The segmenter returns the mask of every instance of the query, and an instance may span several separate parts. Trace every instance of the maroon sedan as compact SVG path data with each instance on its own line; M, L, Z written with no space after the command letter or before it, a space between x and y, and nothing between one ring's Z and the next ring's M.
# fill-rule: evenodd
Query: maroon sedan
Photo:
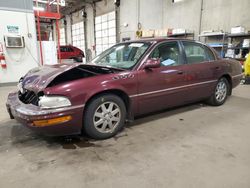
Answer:
M14 118L35 131L48 135L68 135L79 134L84 132L91 137L97 139L104 139L114 136L124 125L125 120L132 120L136 116L147 113L164 109L171 107L204 100L215 106L222 105L231 93L233 88L239 84L242 77L241 66L239 62L226 59L220 59L214 51L214 50L201 43L188 40L166 39L148 39L144 40L133 41L118 44L110 48L97 57L89 64L60 64L52 66L45 66L34 69L30 71L20 80L19 87L19 91L9 94L7 102L7 108L11 118Z

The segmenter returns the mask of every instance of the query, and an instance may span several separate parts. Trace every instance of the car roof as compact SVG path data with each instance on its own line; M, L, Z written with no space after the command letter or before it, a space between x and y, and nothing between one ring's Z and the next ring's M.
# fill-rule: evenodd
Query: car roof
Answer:
M156 42L171 41L179 41L179 40L183 41L183 40L187 41L191 41L196 42L195 40L182 38L177 38L161 37L157 37L153 38L143 38L134 40L126 41L127 42Z
M214 49L209 46L208 45L196 40L183 38L178 38L162 37L156 37L154 38L143 38L135 40L125 41L127 42L121 42L124 43L139 42L145 42L154 43L158 43L166 41L166 42L169 41L188 41L198 43L204 45L212 51L213 51L214 56L216 56L216 58L219 58L219 56Z

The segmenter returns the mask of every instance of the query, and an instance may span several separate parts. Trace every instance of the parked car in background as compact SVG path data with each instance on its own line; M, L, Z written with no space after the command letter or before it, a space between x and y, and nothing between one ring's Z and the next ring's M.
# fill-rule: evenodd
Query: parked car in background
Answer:
M69 45L65 45L67 46L60 46L60 49L61 59L72 59L76 61L77 62L82 62L84 57L85 57L84 52L80 49L76 47Z
M11 118L14 118L35 131L49 135L65 135L80 134L82 131L91 137L97 139L105 139L113 136L124 126L125 120L132 120L136 116L172 107L190 103L197 101L206 101L210 104L216 106L222 105L231 93L233 88L239 84L242 77L241 66L239 62L232 60L219 58L214 50L201 43L189 40L179 39L144 39L146 40L131 41L118 44L110 48L98 56L90 64L59 64L51 66L46 66L34 69L28 72L20 81L18 91L9 94L7 101L7 109Z

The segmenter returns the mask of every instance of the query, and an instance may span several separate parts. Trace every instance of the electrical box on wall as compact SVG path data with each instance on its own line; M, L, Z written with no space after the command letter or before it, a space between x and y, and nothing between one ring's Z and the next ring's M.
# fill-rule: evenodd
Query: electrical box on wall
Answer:
M19 35L5 35L4 38L6 48L24 48L25 46L24 41L24 37Z

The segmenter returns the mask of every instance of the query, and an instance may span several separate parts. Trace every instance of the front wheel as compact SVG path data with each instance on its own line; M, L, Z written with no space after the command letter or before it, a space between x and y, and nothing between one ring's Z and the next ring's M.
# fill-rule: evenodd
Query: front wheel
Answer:
M229 93L230 87L228 82L227 79L223 77L224 78L220 78L219 81L218 81L216 86L214 92L210 98L209 97L208 103L214 106L219 106L223 104L226 100Z
M106 95L99 96L94 98L87 107L84 116L83 129L88 136L95 139L104 139L109 138L117 134L118 132L124 125L126 114L126 108L124 103L122 99L119 97L115 95L109 94L104 94Z

